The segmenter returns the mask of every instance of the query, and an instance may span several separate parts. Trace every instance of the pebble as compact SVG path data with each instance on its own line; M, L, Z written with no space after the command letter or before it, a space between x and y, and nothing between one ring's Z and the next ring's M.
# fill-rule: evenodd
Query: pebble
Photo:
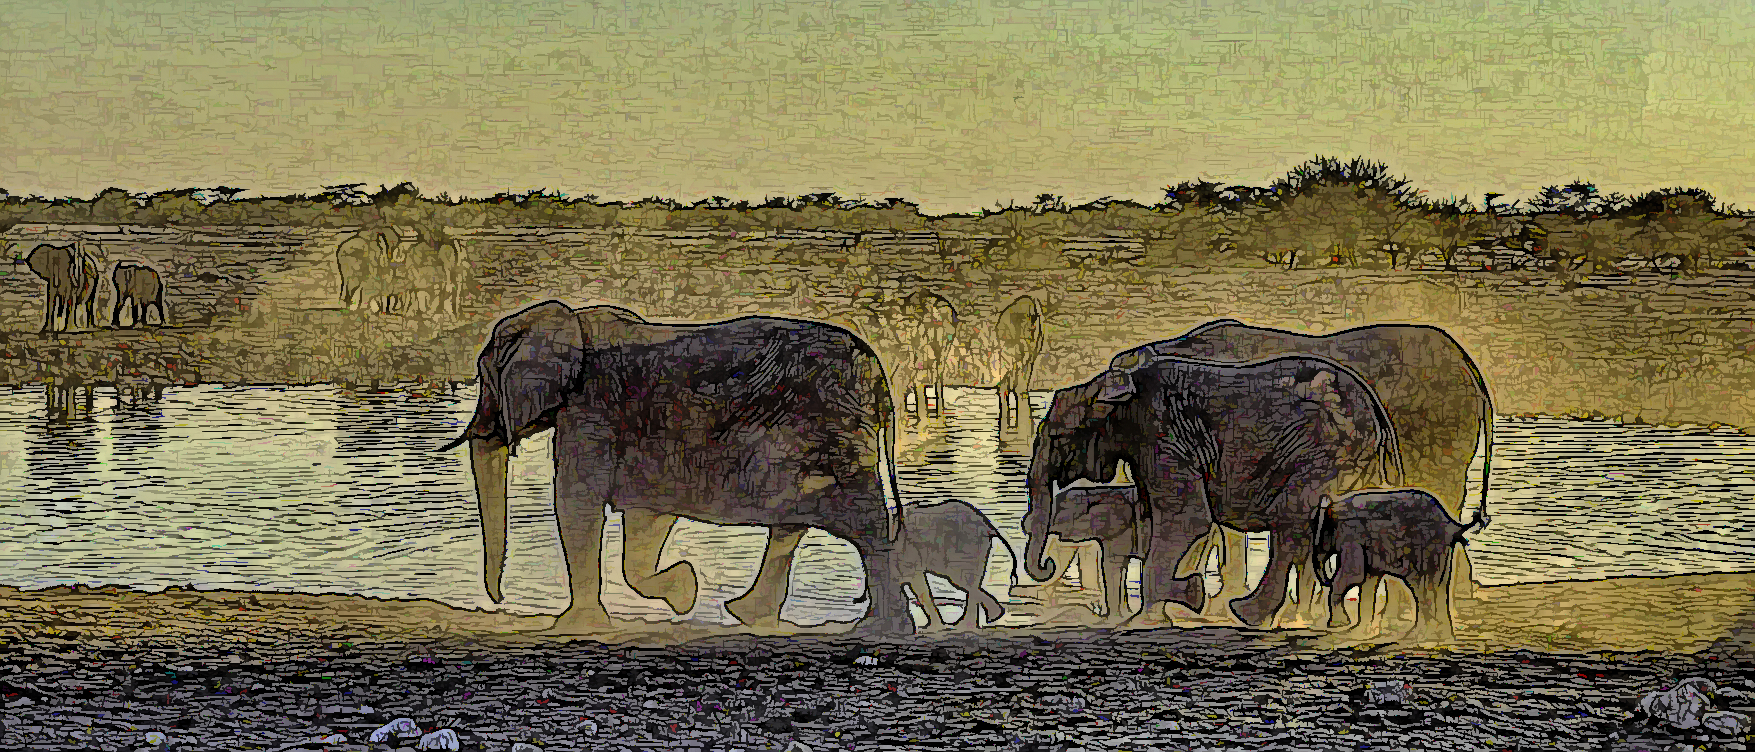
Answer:
M446 750L454 752L460 749L460 741L456 733L450 729L440 729L433 732L426 734L420 738L417 749L424 750Z
M387 741L391 735L405 738L420 735L419 727L413 719L404 717L396 719L382 726L370 734L369 741L373 743L379 743Z

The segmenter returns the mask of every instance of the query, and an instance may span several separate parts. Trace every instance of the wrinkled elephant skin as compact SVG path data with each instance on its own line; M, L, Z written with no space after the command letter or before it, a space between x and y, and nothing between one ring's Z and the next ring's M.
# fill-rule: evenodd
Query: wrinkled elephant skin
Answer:
M1175 601L1199 613L1206 597L1198 577L1177 577L1177 567L1194 541L1208 534L1215 522L1238 531L1271 533L1270 558L1261 584L1251 596L1232 602L1231 611L1248 626L1258 626L1282 606L1291 563L1309 561L1309 521L1320 497L1340 480L1364 477L1374 464L1388 480L1401 474L1394 430L1380 401L1357 374L1330 359L1290 355L1246 364L1225 364L1164 356L1107 370L1089 382L1057 391L1036 439L1028 479L1026 572L1039 581L1049 576L1053 564L1041 561L1044 543L1058 514L1052 491L1078 481L1107 482L1122 461L1132 468L1150 524L1141 576L1143 614Z
M913 625L901 592L894 547L903 522L894 487L894 410L879 359L864 342L843 328L814 322L753 316L706 324L671 325L647 322L628 310L606 306L576 309L549 300L506 316L496 324L476 364L480 396L467 430L446 448L469 443L482 518L487 590L498 601L504 553L507 461L520 440L553 427L555 500L572 601L554 631L580 634L612 624L600 600L602 536L606 506L624 513L624 573L636 593L666 600L678 614L692 609L696 587L692 565L650 571L676 519L770 527L770 542L754 586L727 608L745 624L777 625L793 551L806 528L815 527L852 543L864 562L869 610L856 632L908 633Z

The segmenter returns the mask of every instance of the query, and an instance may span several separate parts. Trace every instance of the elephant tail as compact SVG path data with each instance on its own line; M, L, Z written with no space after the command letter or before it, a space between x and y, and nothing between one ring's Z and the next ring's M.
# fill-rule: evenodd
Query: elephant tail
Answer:
M1483 469L1481 479L1481 496L1477 514L1480 529L1485 528L1490 520L1487 509L1493 450L1493 428L1494 416L1491 396L1484 378L1478 367L1465 351L1462 356L1480 393L1481 407L1480 427L1485 445L1483 455Z
M988 521L989 535L1003 546L1011 557L1013 563L1009 569L1010 585L1017 586L1020 581L1018 573L1023 561L1016 551L992 523Z

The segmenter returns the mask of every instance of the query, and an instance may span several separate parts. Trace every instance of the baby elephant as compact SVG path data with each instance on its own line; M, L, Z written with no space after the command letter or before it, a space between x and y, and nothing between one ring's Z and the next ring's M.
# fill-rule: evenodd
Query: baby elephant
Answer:
M1016 555L988 518L972 505L962 501L951 501L928 505L910 505L906 511L897 549L902 581L913 589L926 615L928 629L945 626L924 576L929 572L940 576L967 593L965 612L955 625L960 628L978 626L977 609L985 611L988 624L997 621L1005 613L1001 604L982 588L991 549L990 538L1000 541L1013 556L1012 583L1016 583Z
M1330 629L1347 626L1343 600L1348 589L1360 585L1359 617L1353 628L1356 634L1366 631L1375 614L1377 589L1384 575L1402 578L1416 599L1415 623L1407 636L1416 642L1431 639L1446 643L1454 639L1450 593L1452 545L1466 544L1463 535L1470 527L1486 526L1485 512L1479 508L1471 521L1462 525L1454 521L1435 497L1420 489L1364 490L1334 500L1324 495L1313 520L1313 558L1318 578L1330 591ZM1326 573L1329 557L1337 558L1334 574Z

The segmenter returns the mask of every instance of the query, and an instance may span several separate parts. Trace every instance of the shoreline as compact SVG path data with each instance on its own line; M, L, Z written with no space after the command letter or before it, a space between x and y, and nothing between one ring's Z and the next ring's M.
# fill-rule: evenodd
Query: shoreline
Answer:
M537 743L539 750L791 750L942 749L947 743L979 750L1168 750L1234 748L1293 750L1547 748L1631 752L1728 741L1709 732L1653 728L1634 713L1639 697L1689 676L1706 676L1734 693L1719 702L1742 713L1755 693L1755 572L1482 587L1483 600L1458 603L1458 645L1451 649L1337 641L1307 630L1247 631L1218 626L1110 631L1053 624L867 640L834 634L759 635L733 629L632 629L595 639L539 636L505 630L547 628L547 617L512 618L425 601L172 589L157 593L65 586L29 591L0 586L0 749L141 750L157 732L176 750L413 750L416 738L371 744L368 734L397 718L409 718L424 732L452 729L465 750L509 751L514 743Z

